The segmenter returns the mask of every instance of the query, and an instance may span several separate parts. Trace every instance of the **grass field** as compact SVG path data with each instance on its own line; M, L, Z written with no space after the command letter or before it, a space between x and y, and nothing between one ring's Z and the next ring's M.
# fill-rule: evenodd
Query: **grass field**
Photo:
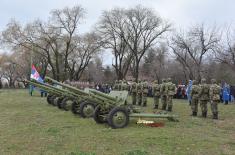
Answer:
M30 98L26 90L0 90L0 154L14 154L21 155L48 154L89 155L114 155L118 154L129 155L156 155L160 154L181 155L187 154L188 155L208 155L235 154L235 105L219 105L219 115L220 119L216 121L211 119L211 112L209 109L209 118L205 119L198 117L194 118L190 116L190 108L185 100L174 100L174 113L179 115L179 122L169 122L163 119L155 119L156 122L164 122L165 126L161 128L154 128L136 125L136 120L132 118L128 127L121 129L111 129L106 125L98 125L91 119L83 119L76 116L69 112L62 111L57 108L47 104L45 98L41 98L38 94ZM146 111L152 111L152 99L149 97L149 103Z

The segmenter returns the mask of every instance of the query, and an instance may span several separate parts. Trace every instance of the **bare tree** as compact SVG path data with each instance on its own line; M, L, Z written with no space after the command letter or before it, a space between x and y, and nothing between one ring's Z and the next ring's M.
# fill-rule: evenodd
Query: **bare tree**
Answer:
M205 59L208 55L210 53L214 51L217 51L219 42L220 40L220 36L216 27L211 28L213 29L208 29L203 25L199 26L196 26L192 27L184 36L184 33L177 33L173 36L171 41L172 41L169 45L171 48L176 57L176 60L180 62L185 70L188 72L189 76L190 79L196 78L201 81L202 72L203 72L202 66L205 61Z
M8 24L8 27L2 34L1 42L12 47L13 49L22 46L29 49L33 50L33 51L41 54L41 56L46 58L51 69L55 79L60 80L60 79L64 80L67 70L68 66L68 62L67 57L68 59L70 53L74 52L74 47L72 46L72 42L73 38L77 32L78 25L80 21L84 14L84 10L81 6L76 6L72 8L65 8L61 10L55 10L51 12L51 16L49 22L43 23L42 21L38 20L26 25L24 28L17 22L13 21Z
M86 67L87 67L93 56L94 56L99 52L102 45L99 40L99 36L98 36L94 33L88 33L81 37L74 38L73 42L74 46L74 52L71 53L68 57L68 64L67 66L70 74L69 75L70 80L74 79L75 80L79 80Z
M219 62L227 64L234 72L235 70L235 31L230 28L227 29L227 30L225 42L224 44L221 44L221 48L220 49L216 51L215 56L217 61L219 61Z
M104 11L101 19L98 24L97 30L99 33L102 39L103 44L105 49L111 49L114 56L114 61L112 65L115 69L115 70L118 80L124 79L126 75L132 60L133 56L133 55L129 50L127 44L122 36L123 35L120 35L125 28L125 20L126 18L125 11L126 10L117 8L110 11Z
M148 49L157 43L158 39L163 36L163 34L170 30L170 24L166 22L152 10L148 8L145 8L141 6L137 6L134 8L126 10L126 25L125 30L123 30L121 34L134 56L134 62L135 66L134 73L135 80L138 81L139 73L139 66L140 62Z
M149 78L158 80L159 83L163 77L164 78L166 75L166 65L167 61L166 56L168 52L167 46L164 44L162 42L158 48L152 48L148 50L147 54L144 58L144 63L142 67L143 68L142 71L145 75L146 77L146 74Z

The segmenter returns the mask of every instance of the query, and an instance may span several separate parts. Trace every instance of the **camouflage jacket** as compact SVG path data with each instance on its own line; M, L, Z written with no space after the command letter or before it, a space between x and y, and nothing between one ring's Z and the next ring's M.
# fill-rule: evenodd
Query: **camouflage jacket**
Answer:
M122 85L121 89L123 90L127 90L128 88L128 87L127 83L122 83Z
M193 99L199 99L200 86L198 85L193 85L191 90L190 95L192 98Z
M142 86L143 88L143 93L146 94L148 93L148 83L146 82L144 82Z
M115 89L113 90L118 90L119 88L119 84L117 83L115 83L113 88Z
M131 93L137 93L137 83L135 82L133 82L131 86Z
M161 86L158 84L153 84L152 88L153 92L153 95L156 96L160 96L161 92L160 94L160 90Z
M138 83L137 86L137 92L138 94L142 94L143 88L142 87L142 83Z
M118 86L118 90L121 91L122 89L122 83L119 83Z
M160 94L163 95L167 95L166 88L166 83L162 83L161 85L160 83Z
M212 84L210 87L209 93L210 97L210 100L215 101L219 101L220 100L220 96L221 88L220 86L216 84Z
M199 101L200 100L204 101L209 100L209 94L210 86L207 84L204 84L200 85L199 97Z
M166 91L166 94L169 96L171 96L175 95L175 84L174 84L171 82L167 82L165 87Z

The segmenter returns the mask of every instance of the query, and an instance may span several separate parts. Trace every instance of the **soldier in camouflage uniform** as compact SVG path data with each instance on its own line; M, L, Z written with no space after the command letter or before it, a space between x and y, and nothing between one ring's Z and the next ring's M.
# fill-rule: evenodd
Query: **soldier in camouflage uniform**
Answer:
M121 91L122 89L122 84L123 84L122 80L119 80L118 85L118 90Z
M122 83L121 90L127 90L127 84L126 80L123 80Z
M221 88L220 86L216 84L216 80L214 79L211 80L210 92L209 90L211 105L211 110L213 115L213 119L218 119L218 104L220 101L220 94Z
M175 94L175 92L176 88L174 83L173 85L171 78L169 78L168 77L167 82L165 85L166 92L167 98L167 109L168 111L172 111L173 103L173 97Z
M202 117L205 117L206 119L207 115L207 104L209 101L209 93L210 87L207 83L206 85L206 79L203 78L201 81L200 89L199 94L199 99L202 113Z
M192 116L197 116L198 109L199 97L200 88L197 81L195 79L193 82L192 88L190 94L192 100L191 101Z
M142 93L142 99L143 107L146 107L147 105L147 101L148 87L148 82L145 80L142 85L142 90L143 88Z
M114 90L118 90L119 84L118 80L116 80L114 85L113 88Z
M157 80L156 79L153 83L152 89L153 91L154 105L154 109L158 109L159 104L160 92L160 85L159 85Z
M138 105L141 105L142 103L142 93L143 89L142 91L142 85L141 81L138 81L137 88L137 95Z
M137 83L136 82L132 82L131 87L132 103L134 105L136 105L136 101L137 91Z
M162 110L166 110L167 102L167 95L166 97L167 93L166 95L166 88L165 90L166 84L166 80L164 79L162 79L162 84L160 86L161 102L162 104Z

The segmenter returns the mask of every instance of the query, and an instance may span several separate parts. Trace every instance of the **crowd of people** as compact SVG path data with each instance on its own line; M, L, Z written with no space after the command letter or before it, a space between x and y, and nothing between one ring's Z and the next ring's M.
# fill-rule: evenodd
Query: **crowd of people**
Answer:
M154 99L154 109L158 109L159 107L159 101L161 98L162 108L160 109L165 110L172 111L173 105L172 99L175 94L176 90L175 84L173 84L171 78L166 79L168 80L164 79L162 80L162 84L159 84L158 81L153 81L150 86L146 80L142 81L138 81L138 83L131 81L129 83L126 81L116 81L114 85L114 90L124 90L129 91L132 97L132 104L134 105L145 106L143 107L147 106L147 98L148 94L152 94L152 95ZM151 91L151 92L149 91L150 89Z

